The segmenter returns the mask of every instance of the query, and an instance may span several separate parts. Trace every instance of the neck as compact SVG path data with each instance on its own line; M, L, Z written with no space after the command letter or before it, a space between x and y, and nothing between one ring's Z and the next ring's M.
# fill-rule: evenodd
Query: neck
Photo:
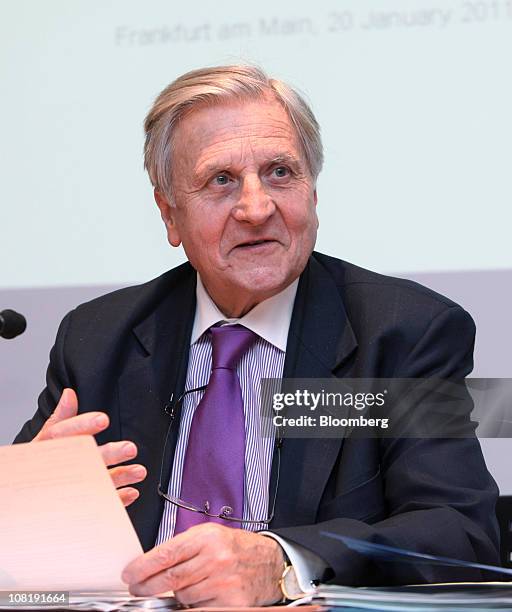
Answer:
M211 294L207 289L208 292L213 301L226 318L241 318L250 311L258 304L269 296L258 299L236 300L222 301Z
M236 292L232 289L227 291L217 291L203 282L204 288L221 313L227 318L241 318L249 312L260 303L285 289L280 287L272 291L264 292L248 292L242 291Z

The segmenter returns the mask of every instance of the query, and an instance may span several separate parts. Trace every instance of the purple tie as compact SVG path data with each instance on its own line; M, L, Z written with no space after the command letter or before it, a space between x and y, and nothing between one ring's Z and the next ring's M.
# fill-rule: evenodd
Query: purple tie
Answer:
M203 397L196 408L192 422L185 457L180 498L183 502L202 508L209 507L209 513L218 514L225 508L227 514L236 517L243 517L245 454L245 420L240 383L236 371L236 365L257 339L257 334L239 325L226 325L211 328L212 340L212 373ZM238 528L241 523L228 521L178 507L175 535L192 526L210 521Z

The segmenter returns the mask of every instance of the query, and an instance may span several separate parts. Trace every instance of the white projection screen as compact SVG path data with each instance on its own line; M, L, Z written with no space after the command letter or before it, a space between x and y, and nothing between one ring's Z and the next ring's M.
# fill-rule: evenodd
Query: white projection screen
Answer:
M512 377L509 353L512 267L511 228L512 78L512 2L508 0L415 0L261 1L249 3L231 1L109 0L2 0L0 27L1 184L0 307L21 310L29 320L26 333L15 340L0 340L0 443L7 444L34 410L59 320L74 305L117 287L149 280L185 259L182 251L169 247L142 163L143 119L157 93L182 72L206 65L251 62L298 88L310 102L322 127L326 162L318 184L320 228L317 249L380 272L413 278L453 298L473 313L478 329L474 376ZM486 457L504 492L512 492L512 482L501 459L512 447L508 440L483 441Z

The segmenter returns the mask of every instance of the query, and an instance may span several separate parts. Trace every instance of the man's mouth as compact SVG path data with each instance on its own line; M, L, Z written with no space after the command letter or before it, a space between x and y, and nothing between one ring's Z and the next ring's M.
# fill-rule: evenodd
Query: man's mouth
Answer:
M261 239L259 240L249 241L238 244L235 248L240 249L246 249L255 250L264 248L273 245L277 244L277 241L273 239Z

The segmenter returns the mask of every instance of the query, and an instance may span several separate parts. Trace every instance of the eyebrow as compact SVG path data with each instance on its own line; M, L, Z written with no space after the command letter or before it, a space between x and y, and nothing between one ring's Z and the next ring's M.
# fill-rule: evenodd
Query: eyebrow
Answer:
M265 161L265 165L271 166L284 163L292 166L299 167L301 166L301 159L287 153L282 153L277 155L276 155ZM208 176L225 170L229 170L236 165L231 162L221 163L216 162L211 164L207 164L201 167L197 174L200 177Z
M269 160L268 164L273 165L283 163L287 163L285 164L300 166L301 164L301 160L294 156L287 154L280 154Z

